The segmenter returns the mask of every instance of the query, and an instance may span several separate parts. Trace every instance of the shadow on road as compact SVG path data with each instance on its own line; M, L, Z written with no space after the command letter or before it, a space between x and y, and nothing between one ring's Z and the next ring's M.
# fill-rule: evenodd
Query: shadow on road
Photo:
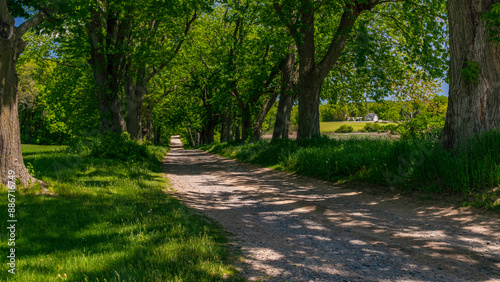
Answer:
M331 183L262 168L223 158L197 150L185 150L173 139L172 150L164 161L164 169L185 203L219 222L227 230L235 235L246 262L245 276L250 279L281 280L362 281L381 280L457 281L482 281L500 278L500 219L477 215L469 210L442 206L424 206L391 196L377 196L354 190L351 184L335 185Z

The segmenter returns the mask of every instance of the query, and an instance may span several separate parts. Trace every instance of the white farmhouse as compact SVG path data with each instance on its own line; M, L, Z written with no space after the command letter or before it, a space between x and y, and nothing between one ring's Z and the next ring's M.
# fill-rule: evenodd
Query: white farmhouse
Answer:
M377 114L373 113L370 113L368 114L364 117L365 122L366 121L378 121L378 119L379 119Z

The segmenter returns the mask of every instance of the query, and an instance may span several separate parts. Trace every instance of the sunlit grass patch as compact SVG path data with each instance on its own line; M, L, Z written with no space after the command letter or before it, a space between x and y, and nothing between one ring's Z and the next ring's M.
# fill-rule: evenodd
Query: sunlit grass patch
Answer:
M367 123L372 123L374 122L358 121L332 121L330 122L320 122L320 131L323 133L333 133L343 125L351 126L352 127L354 132L358 131L364 128ZM394 125L397 123L393 123L379 122L377 123L384 126L387 125Z
M83 158L76 155L69 155L63 147L50 148L46 146L38 153L38 147L24 146L30 154L25 154L25 162L30 162L37 176L43 180L56 195L52 196L41 196L26 190L16 193L16 275L7 272L8 266L4 263L0 268L0 281L213 281L232 278L237 279L237 274L228 261L228 252L225 244L226 240L219 228L197 215L175 198L164 192L168 187L168 181L161 172L161 165L159 155L147 161L122 161L94 158ZM7 233L1 232L0 251L6 255L11 247L7 245ZM7 199L6 190L1 190L0 195L6 204ZM0 220L7 222L7 212L0 213Z

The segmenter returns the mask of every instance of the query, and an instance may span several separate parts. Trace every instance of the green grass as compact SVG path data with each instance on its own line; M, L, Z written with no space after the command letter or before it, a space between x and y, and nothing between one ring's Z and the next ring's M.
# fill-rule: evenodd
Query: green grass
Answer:
M169 185L161 170L161 158L166 152L165 148L149 147L150 158L145 161L121 161L109 159L85 158L68 154L64 147L23 145L24 161L31 164L36 175L44 181L56 195L37 195L38 189L19 188L16 194L16 275L8 273L8 266L4 262L0 268L0 281L196 281L218 281L231 278L238 279L237 274L229 262L226 240L219 227L196 214L167 192ZM10 248L7 244L7 232L2 231L0 241L1 253L6 257ZM7 188L2 188L0 193L3 203L7 203ZM7 222L7 210L1 213L0 220Z
M353 127L354 131L354 132L358 131L364 127L368 122L363 122L343 121L334 121L330 122L320 122L320 131L323 133L330 133L334 132L343 125L345 125ZM394 124L396 123L381 123L379 124L384 125Z
M358 138L347 138L330 139L325 137L304 142L300 146L293 140L271 143L264 141L244 144L230 143L218 143L202 146L201 149L224 156L320 179L333 181L348 180L366 181L383 186L397 187L403 192L417 191L426 193L458 196L467 205L500 212L500 148L500 132L491 132L475 138L466 148L453 152L445 151L437 141L422 141L406 139Z

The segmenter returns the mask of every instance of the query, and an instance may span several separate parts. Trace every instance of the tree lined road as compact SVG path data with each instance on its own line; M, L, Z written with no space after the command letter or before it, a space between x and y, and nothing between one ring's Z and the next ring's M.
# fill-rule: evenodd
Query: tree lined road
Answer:
M247 279L318 281L486 281L500 279L500 219L493 217L477 215L467 209L413 203L396 197L378 196L354 190L345 185L340 185L244 164L238 161L227 159L198 150L184 150L178 137L173 137L171 150L164 161L165 171L179 197L188 205L220 223L226 230L235 235L234 242L242 251L243 263L238 263Z

